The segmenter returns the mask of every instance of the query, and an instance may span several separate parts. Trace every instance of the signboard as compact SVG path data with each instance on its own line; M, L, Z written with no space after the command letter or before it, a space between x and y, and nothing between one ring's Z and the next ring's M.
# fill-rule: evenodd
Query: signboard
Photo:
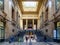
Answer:
M60 22L57 22L57 27L60 27Z

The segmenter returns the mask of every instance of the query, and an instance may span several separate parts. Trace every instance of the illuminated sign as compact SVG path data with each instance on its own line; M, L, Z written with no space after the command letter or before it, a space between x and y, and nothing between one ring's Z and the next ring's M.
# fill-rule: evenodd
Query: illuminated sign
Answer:
M60 22L57 22L57 27L60 27Z

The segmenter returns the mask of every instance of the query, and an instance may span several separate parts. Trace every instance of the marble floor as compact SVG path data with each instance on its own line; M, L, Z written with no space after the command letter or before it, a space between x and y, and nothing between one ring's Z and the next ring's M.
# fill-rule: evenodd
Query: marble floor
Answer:
M11 42L13 43L6 42L2 42L4 43L0 43L0 45L60 45L60 43L52 42L30 42L32 43L24 42Z

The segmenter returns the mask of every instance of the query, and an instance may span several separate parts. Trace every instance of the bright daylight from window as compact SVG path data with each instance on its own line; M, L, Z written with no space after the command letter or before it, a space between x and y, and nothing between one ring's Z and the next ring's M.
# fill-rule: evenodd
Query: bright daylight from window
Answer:
M23 9L25 11L36 11L37 10L38 2L39 1L22 1Z

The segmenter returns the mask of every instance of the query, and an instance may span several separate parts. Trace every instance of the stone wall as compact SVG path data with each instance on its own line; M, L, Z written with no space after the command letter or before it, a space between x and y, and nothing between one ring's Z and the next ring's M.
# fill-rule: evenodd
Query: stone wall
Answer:
M53 20L54 18L53 14L55 13L55 0L48 0L45 4L45 1L42 5L42 9L40 10L40 14L39 14L41 17L41 13L44 12L43 18L43 22L40 22L40 25L41 26L42 26L41 23L43 23L43 26L42 28L40 27L40 29L44 34L48 36L53 38L53 30L55 29L54 22L50 20ZM46 14L45 16L46 5L47 3L48 11L48 21L47 22L44 22L45 18ZM44 24L46 23L47 25ZM47 32L45 31L48 30ZM41 20L41 19L40 18L40 20Z
M7 20L9 20L9 21L6 21L6 27L5 27L5 38L9 38L12 35L16 34L19 29L17 28L17 25L20 26L20 23L19 22L20 22L20 14L21 14L19 9L20 9L16 1L15 3L13 3L13 0L4 0L4 11L8 15L6 17ZM15 12L14 14L15 16L14 17L15 17L15 22L14 23L16 23L16 26L13 26L12 23L13 22L12 20L12 7L14 8ZM17 20L16 19L17 17L16 16L17 16L17 11L18 11L18 24L16 23ZM14 32L11 31L14 30ZM19 28L21 28L19 27Z

